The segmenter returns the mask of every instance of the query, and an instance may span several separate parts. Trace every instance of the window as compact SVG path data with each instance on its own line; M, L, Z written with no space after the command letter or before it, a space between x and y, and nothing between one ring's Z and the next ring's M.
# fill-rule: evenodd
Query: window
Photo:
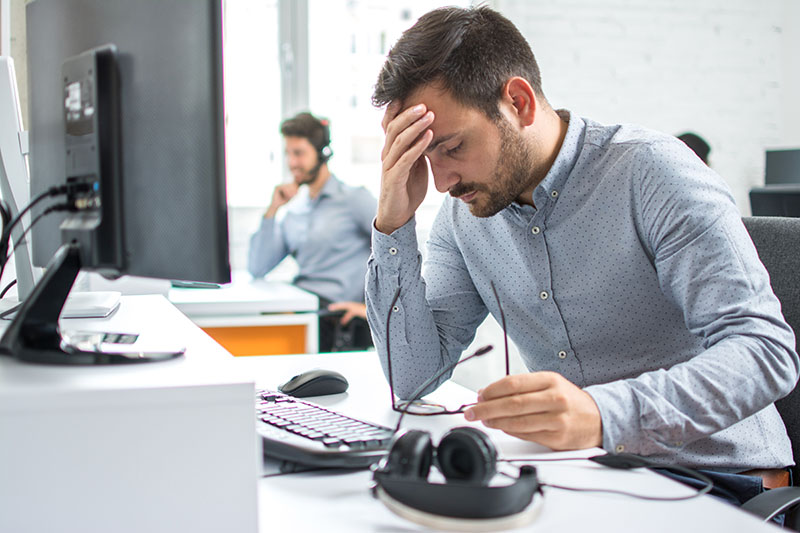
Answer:
M278 0L238 1L225 1L224 66L225 86L227 190L229 204L233 206L265 206L269 203L274 186L279 183L282 175L282 141L279 130L281 118L281 91L278 46Z

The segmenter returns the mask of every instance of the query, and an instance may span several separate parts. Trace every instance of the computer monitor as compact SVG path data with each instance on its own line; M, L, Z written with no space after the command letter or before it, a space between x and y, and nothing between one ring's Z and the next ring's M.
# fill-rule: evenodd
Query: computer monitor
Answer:
M19 212L19 207L27 205L29 197L29 174L25 154L27 150L27 139L24 133L20 103L17 87L16 75L13 60L9 57L0 57L0 196L6 204L10 214L15 217ZM16 227L12 232L12 243L16 251L14 255L17 286L20 299L27 297L33 289L34 279L30 261L29 248L21 227ZM30 220L30 216L22 217L26 225Z
M38 266L49 264L46 272L0 341L0 351L27 361L82 364L144 361L145 357L87 351L68 344L57 328L58 313L80 268L92 270L111 276L126 274L159 278L222 283L230 281L225 178L221 0L35 0L26 5L29 85L31 199L59 187L71 211L43 216L32 231L33 262ZM64 198L44 202L31 212L33 221L53 203L64 203ZM170 358L173 354L151 354L153 360Z
M749 195L750 197L751 209L753 216L770 216L793 217L800 217L800 184L795 185L774 185L751 189Z
M768 185L793 184L800 184L800 149L784 149L780 150L766 150L765 183Z

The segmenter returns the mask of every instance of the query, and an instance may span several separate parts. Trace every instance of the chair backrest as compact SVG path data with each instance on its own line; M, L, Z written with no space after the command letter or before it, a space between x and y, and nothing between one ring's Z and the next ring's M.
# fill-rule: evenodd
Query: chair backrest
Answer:
M744 217L743 221L751 237L760 257L770 276L771 285L776 296L780 300L784 317L796 334L800 334L800 218L768 217ZM792 443L794 460L800 465L800 387L796 387L788 396L775 403L786 425L788 435ZM800 467L796 466L793 471L795 484L800 484Z

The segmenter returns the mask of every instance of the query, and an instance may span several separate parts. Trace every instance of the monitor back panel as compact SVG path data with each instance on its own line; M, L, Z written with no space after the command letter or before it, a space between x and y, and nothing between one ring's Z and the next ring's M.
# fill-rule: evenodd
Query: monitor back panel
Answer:
M129 274L159 278L222 282L229 280L227 209L225 186L224 128L222 77L221 3L217 0L168 1L92 0L38 0L27 5L28 72L30 81L31 191L32 196L64 180L65 169L62 106L61 65L64 59L109 42L117 46L119 58L124 240ZM44 218L34 229L32 242L34 264L44 266L61 243L59 226L63 217L56 214Z

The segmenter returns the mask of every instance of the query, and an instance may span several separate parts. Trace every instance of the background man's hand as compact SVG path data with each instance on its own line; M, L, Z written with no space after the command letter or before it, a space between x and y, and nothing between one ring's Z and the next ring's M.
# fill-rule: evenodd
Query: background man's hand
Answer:
M277 186L274 190L271 203L264 215L265 218L270 218L274 217L279 207L283 206L297 194L299 187L296 183L292 182L286 183Z
M467 420L481 420L485 426L498 429L518 438L535 442L556 450L583 449L602 445L602 425L599 410L591 396L556 372L533 372L505 377L479 391L478 402L464 413Z
M345 311L343 316L341 317L340 322L342 325L346 325L354 318L359 317L366 320L366 307L365 303L345 301L346 302L335 302L328 305L328 310L333 311Z
M382 126L386 134L384 147L381 154L382 164L381 190L378 205L375 226L381 233L390 234L410 220L424 198L427 190L428 178L427 165L423 153L433 139L433 133L429 128L434 119L433 113L422 104L416 105L400 112L401 105L396 101L388 106L382 122Z

